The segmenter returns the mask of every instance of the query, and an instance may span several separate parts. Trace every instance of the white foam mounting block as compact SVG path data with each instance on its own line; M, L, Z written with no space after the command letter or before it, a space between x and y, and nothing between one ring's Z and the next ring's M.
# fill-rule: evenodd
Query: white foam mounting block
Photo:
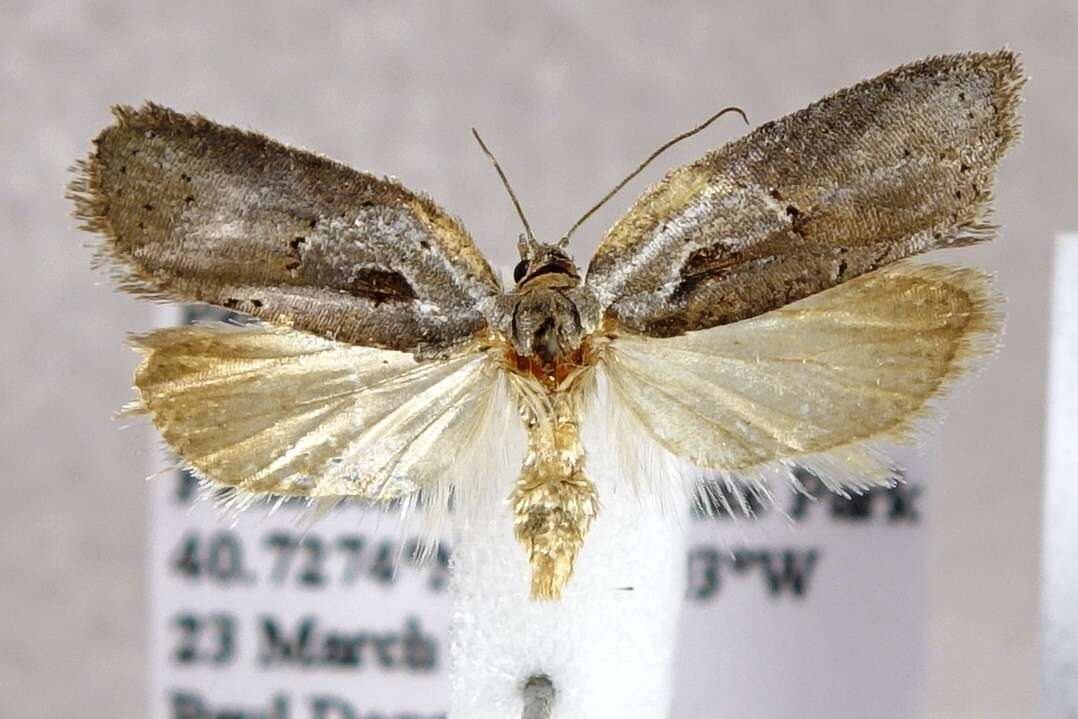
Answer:
M251 510L232 527L207 502L195 502L192 479L172 472L154 481L150 494L150 718L187 719L434 719L456 709L454 718L511 717L520 710L518 686L532 672L549 672L556 680L555 718L655 717L704 718L906 719L924 714L926 521L933 454L906 451L895 457L907 470L904 484L851 499L831 495L809 474L800 478L815 499L784 490L752 520L697 516L682 520L641 513L629 495L610 490L615 479L594 470L605 502L562 607L534 607L525 602L527 560L512 538L507 516L470 531L459 554L458 599L450 600L449 545L429 564L417 567L409 560L412 536L400 534L395 518L347 505L306 530L293 521L301 507L288 503L273 515ZM604 468L603 447L595 447L588 466ZM450 687L450 663L456 663L456 685ZM451 627L457 641L457 656L450 647Z
M1044 535L1043 659L1041 716L1045 719L1062 719L1078 716L1078 234L1060 235L1056 240L1050 348L1050 361L1047 410L1046 480L1044 514Z
M453 558L451 641L452 647L450 718L455 719L498 719L522 716L521 688L531 676L546 675L554 686L553 718L646 719L665 716L670 703L672 661L677 637L677 622L685 585L684 545L687 522L687 505L668 512L649 511L625 485L620 487L613 455L604 430L592 431L585 424L582 439L589 452L588 471L600 496L601 508L577 560L573 575L558 602L536 602L528 596L530 570L522 548L512 539L513 523L509 510L462 531Z

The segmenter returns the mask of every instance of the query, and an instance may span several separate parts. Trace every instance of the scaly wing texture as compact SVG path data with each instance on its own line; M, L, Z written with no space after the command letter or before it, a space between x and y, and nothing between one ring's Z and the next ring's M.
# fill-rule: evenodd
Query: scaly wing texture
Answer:
M970 365L970 360L993 349L999 322L989 279L979 271L902 263L877 271L752 319L664 340L627 334L610 341L602 365L618 406L670 453L702 467L755 480L780 464L847 466L840 474L854 484L882 482L887 476L859 476L887 471L866 448L876 441L909 439L915 420L926 412L926 405Z
M409 353L347 345L285 328L254 325L240 328L222 325L166 328L136 338L135 345L145 355L134 376L139 397L134 409L149 414L168 445L199 475L218 486L234 489L242 498L265 494L319 498L355 497L379 501L397 500L421 490L448 491L443 483L455 460L465 454L484 430L491 411L496 381L485 352L462 352L438 362L418 361Z
M154 298L209 303L348 343L440 355L481 331L487 324L477 304L500 289L498 280L462 226L427 198L387 179L376 178L311 153L287 147L258 134L221 126L196 115L186 115L149 103L142 108L116 107L117 123L101 132L88 159L77 165L78 176L68 190L84 228L104 235L98 261L112 268L124 290Z
M608 233L590 264L586 283L596 291L609 319L634 332L655 336L672 336L750 318L839 284L894 261L932 249L963 244L989 237L992 228L985 223L998 161L1019 135L1017 109L1023 76L1016 53L1004 50L995 53L943 56L907 65L832 95L799 112L764 125L747 136L673 172L645 193Z

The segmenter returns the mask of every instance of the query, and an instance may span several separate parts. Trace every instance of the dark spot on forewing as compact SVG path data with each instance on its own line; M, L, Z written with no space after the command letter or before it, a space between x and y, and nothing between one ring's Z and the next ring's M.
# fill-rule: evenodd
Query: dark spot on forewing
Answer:
M306 243L306 237L302 236L295 236L289 243L289 249L286 255L285 268L290 272L297 270L302 263L302 256L303 248Z
M373 268L365 268L354 271L350 283L344 288L350 295L370 300L377 305L386 302L400 302L411 301L417 297L413 288L404 276L398 272Z
M254 298L245 298L227 297L220 304L227 309L250 313L254 310L260 309L264 306L264 302L260 299Z
M717 243L692 252L687 258L680 271L681 276L685 278L698 277L702 275L717 275L724 274L742 262L744 258L741 253L729 250Z

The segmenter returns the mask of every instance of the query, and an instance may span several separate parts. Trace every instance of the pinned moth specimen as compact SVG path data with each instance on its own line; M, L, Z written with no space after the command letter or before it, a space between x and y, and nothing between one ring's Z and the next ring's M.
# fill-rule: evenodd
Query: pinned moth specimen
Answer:
M978 271L902 261L924 252L982 242L994 234L986 219L998 162L1018 137L1022 71L1016 53L1004 51L931 57L842 90L679 168L647 190L605 236L584 273L567 253L567 235L551 245L536 240L525 222L513 287L505 288L460 222L423 194L264 137L155 105L115 108L116 123L100 133L69 189L83 227L104 237L97 254L126 291L151 299L210 304L258 318L247 326L194 326L158 330L134 339L144 358L136 371L137 409L147 414L185 466L214 487L230 488L241 498L268 496L427 504L430 511L467 505L478 483L492 483L513 514L515 534L530 564L532 598L558 599L602 503L590 478L581 426L597 420L595 393L620 412L619 443L651 443L733 489L765 493L771 477L795 465L820 468L836 490L889 481L891 468L873 447L879 441L908 440L933 399L994 344L999 319L990 280ZM481 477L461 467L461 456L486 453L514 423L526 435L518 477ZM637 491L683 491L696 478L651 477Z

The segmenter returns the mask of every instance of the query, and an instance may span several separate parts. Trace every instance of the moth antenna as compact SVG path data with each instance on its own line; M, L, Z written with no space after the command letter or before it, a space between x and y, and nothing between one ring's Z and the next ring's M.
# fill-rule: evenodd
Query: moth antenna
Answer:
M474 127L470 130L483 151L492 163L512 201L526 232L528 239L531 244L537 244L529 224L520 203L513 190L505 174L497 160L493 154L486 145Z
M655 159L665 151L674 145L702 131L719 118L730 112L735 112L740 115L745 123L749 124L746 114L740 107L731 106L722 109L697 126L683 133L678 135L661 146L652 153L632 172L621 181L579 219L571 227L559 241L558 246L564 247L575 230L599 209L621 189L641 172Z

